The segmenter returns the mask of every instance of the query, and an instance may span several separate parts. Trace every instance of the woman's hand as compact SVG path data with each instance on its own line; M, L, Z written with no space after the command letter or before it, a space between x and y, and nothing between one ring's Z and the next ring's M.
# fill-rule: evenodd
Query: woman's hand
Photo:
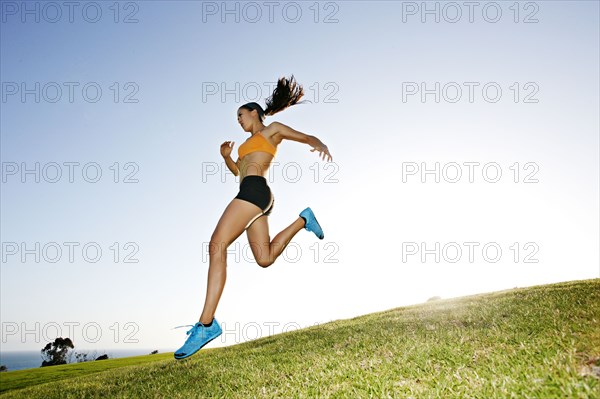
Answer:
M220 145L220 152L223 157L226 158L231 154L233 146L235 142L230 141L226 141Z
M318 141L316 145L312 145L313 149L310 150L311 152L318 151L320 156L322 160L325 160L327 156L328 157L327 161L332 161L332 157L330 153L329 152L328 147L322 142L318 139L317 138Z

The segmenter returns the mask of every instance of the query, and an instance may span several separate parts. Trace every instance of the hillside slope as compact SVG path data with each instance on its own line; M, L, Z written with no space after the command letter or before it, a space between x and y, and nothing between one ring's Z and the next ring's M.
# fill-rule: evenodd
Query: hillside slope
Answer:
M202 351L185 361L161 360L142 365L126 367L7 392L3 397L52 398L112 397L169 398L226 397L380 397L409 398L585 398L600 397L600 279L594 279L517 289L426 303L329 323L228 347Z

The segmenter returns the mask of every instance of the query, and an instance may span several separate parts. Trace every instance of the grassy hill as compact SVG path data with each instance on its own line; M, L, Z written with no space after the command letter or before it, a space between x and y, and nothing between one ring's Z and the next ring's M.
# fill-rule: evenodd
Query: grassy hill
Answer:
M2 373L0 379L4 398L69 398L102 397L106 398L295 397L490 398L600 398L600 278L518 289L445 300L439 300L315 326L224 348L206 349L183 361L172 360L172 353ZM115 368L99 371L98 367ZM27 375L28 381L18 380ZM44 377L43 372L55 375Z

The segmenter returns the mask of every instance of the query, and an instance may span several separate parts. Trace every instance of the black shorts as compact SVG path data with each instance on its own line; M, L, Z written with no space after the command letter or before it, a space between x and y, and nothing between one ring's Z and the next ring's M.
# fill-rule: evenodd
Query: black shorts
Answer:
M247 201L256 205L263 211L263 215L269 216L272 212L274 201L274 196L267 184L267 180L263 176L255 175L250 175L245 177L244 177L240 185L240 190L235 198Z

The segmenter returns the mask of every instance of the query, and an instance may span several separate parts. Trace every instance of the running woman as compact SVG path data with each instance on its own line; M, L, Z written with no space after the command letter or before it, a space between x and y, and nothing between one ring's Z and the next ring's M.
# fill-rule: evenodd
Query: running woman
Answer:
M267 183L265 176L277 152L277 147L285 139L307 144L312 147L311 152L318 151L321 160L333 161L326 145L317 137L299 132L279 122L273 122L266 127L263 123L265 118L296 104L304 94L302 86L296 84L293 74L290 79L280 78L274 91L266 101L267 107L264 111L259 104L252 102L242 105L237 112L237 119L243 130L252 134L238 149L238 158L235 163L230 155L235 142L225 141L219 149L229 170L236 176L240 176L240 189L237 195L226 207L211 237L209 245L209 265L206 297L204 307L199 319L187 332L188 336L183 346L174 352L174 358L179 359L187 358L197 352L209 342L221 335L222 330L214 315L226 281L226 261L227 249L245 230L256 262L262 267L267 267L273 264L294 236L303 228L313 233L320 239L324 238L323 231L310 207L303 210L295 221L270 240L268 218L273 209L274 197Z

